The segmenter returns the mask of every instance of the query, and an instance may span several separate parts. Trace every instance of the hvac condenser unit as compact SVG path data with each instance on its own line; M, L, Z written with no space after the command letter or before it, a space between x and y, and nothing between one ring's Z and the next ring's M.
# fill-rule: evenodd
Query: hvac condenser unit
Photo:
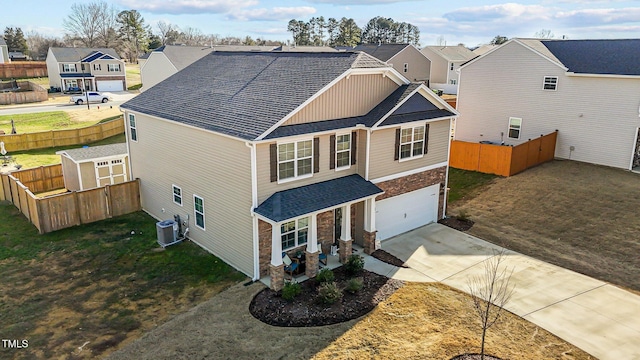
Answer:
M179 242L178 237L178 224L173 220L166 220L156 223L157 231L157 240L159 244L163 247L165 247Z

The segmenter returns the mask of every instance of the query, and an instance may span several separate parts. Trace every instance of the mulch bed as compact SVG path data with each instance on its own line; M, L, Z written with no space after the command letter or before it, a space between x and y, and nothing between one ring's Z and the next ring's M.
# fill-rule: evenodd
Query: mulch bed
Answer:
M453 360L481 360L481 355L479 354L461 354L450 359ZM501 360L503 359L497 357L485 354L484 359L487 360Z
M300 283L302 289L301 293L290 302L281 298L280 293L269 289L265 289L256 295L252 301L249 308L251 314L259 320L270 325L286 327L309 327L335 324L351 320L366 314L375 308L379 302L384 301L403 285L402 281L391 279L362 269L362 274L355 276L363 280L363 288L354 295L344 291L342 299L331 305L321 304L318 299L317 288L320 284L313 278ZM349 278L343 267L334 269L335 281L339 288L344 289Z
M391 254L381 249L379 249L374 251L371 255L373 257L379 260L384 262L395 266L404 268L408 268L409 267L405 265L403 261Z
M474 224L474 221L467 219L465 220L459 219L456 217L446 217L446 218L439 220L438 223L439 223L457 230L462 231L466 231L470 229ZM487 358L486 355L485 358Z

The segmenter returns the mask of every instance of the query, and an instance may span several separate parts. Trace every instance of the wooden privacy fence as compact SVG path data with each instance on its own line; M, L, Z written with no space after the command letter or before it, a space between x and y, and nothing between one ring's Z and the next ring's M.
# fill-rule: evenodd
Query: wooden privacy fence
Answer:
M76 145L89 143L97 141L113 136L124 133L124 122L122 118L79 129L56 130L41 132L19 134L5 135L0 136L0 141L5 142L5 147L8 152L64 146Z
M12 173L0 175L0 200L7 200L11 202L34 224L41 234L50 232L74 226L93 222L138 211L141 209L139 190L139 180L87 190L67 193L39 198ZM53 184L55 180L48 181L44 180L34 180L33 184L41 184L37 181L42 181L42 184Z
M11 175L17 179L25 186L35 193L41 193L64 188L65 187L63 173L61 164L56 164L54 165L44 166L16 171L12 171Z
M554 156L557 137L557 131L526 142L516 146L510 146L475 143L453 140L451 144L451 152L449 165L454 168L481 172L505 176L511 176L537 165L552 160Z

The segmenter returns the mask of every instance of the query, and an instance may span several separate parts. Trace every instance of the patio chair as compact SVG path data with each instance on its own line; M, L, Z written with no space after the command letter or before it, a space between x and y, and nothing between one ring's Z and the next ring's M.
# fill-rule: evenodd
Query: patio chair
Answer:
M327 255L323 253L322 248L322 247L321 243L318 243L319 257L319 262L325 265L326 267L327 263Z
M282 259L285 266L284 265L284 270L285 272L290 274L290 275L293 280L293 272L297 270L299 265L297 262L293 262L285 252L283 252L282 255Z

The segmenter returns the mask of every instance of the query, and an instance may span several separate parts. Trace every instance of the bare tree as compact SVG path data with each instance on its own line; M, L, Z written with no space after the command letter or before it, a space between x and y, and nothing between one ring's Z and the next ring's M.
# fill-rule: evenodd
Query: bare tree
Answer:
M61 47L65 46L64 42L59 38L46 36L42 34L35 31L31 31L26 34L26 40L28 45L29 51L30 56L35 60L42 60L46 59L47 54L50 47Z
M66 19L63 20L63 26L65 30L65 34L70 38L78 39L87 47L94 47L98 46L99 39L101 32L102 25L108 16L104 11L110 8L106 2L101 1L86 3L74 3L71 7L71 12Z
M441 35L436 38L436 45L439 46L446 46L446 41L444 35Z
M505 259L505 250L503 249L484 262L484 274L475 276L469 279L468 284L469 292L472 297L475 310L481 322L482 333L481 342L481 359L484 360L485 356L485 338L487 330L496 323L502 313L504 307L513 295L514 288L510 281L513 272L513 268L509 270L505 267L501 268L501 264Z
M163 45L166 45L169 38L170 38L171 34L177 30L177 26L174 25L170 23L161 20L156 23L159 30L159 35L161 39Z
M105 2L97 3L98 11L101 15L100 22L99 20L97 29L98 33L98 39L99 45L107 48L116 47L118 40L118 35L116 31L118 24L117 20L118 18L118 10L113 5L109 5Z
M541 30L535 33L534 36L535 38L542 39L553 39L555 35L554 35L552 31L548 29L541 29Z

